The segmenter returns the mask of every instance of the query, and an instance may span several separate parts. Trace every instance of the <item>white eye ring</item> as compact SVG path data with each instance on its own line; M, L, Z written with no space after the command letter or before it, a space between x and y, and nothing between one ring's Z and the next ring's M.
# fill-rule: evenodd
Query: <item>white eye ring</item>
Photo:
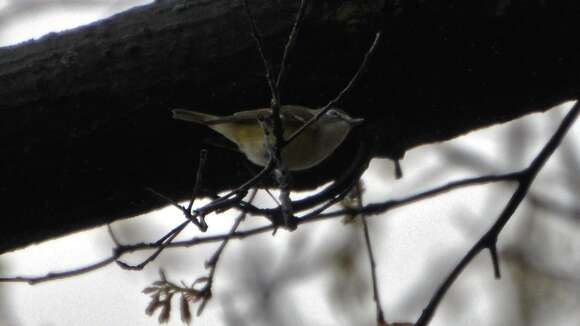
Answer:
M331 109L327 111L326 114L333 117L339 117L339 115L337 111L333 109Z

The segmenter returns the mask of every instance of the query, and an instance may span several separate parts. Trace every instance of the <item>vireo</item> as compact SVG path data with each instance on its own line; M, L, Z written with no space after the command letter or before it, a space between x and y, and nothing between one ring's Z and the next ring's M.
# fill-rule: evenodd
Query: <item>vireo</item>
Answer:
M363 119L352 118L343 111L334 108L329 110L316 122L311 125L282 149L282 159L289 170L304 170L315 166L332 154L337 147L343 142L352 127L363 122ZM240 151L252 162L263 167L269 162L269 151L266 147L264 131L260 120L271 118L272 110L268 108L260 109L238 112L229 116L218 116L181 109L172 110L174 119L188 121L204 125L216 131L237 145ZM284 128L284 136L287 140L291 135L320 111L320 109L311 109L307 107L295 105L283 105L281 109L281 118ZM268 134L270 144L274 144L275 138L271 129Z

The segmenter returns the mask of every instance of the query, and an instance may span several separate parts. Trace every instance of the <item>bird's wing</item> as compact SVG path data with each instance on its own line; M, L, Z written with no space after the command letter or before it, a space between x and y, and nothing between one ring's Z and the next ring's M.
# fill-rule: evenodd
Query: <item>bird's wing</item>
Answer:
M215 119L219 117L213 115L182 109L173 109L172 111L174 119L182 120L206 125L207 121Z
M303 106L293 105L286 105L282 107L282 113L289 121L302 124L310 120L319 110L314 110Z
M272 110L269 108L261 108L263 109L241 111L229 116L217 117L205 120L207 125L227 123L234 121L237 121L241 123L255 123L258 116L268 117L272 114ZM317 110L312 110L302 106L294 105L285 105L281 107L281 111L285 124L296 124L300 125L308 121L316 114Z

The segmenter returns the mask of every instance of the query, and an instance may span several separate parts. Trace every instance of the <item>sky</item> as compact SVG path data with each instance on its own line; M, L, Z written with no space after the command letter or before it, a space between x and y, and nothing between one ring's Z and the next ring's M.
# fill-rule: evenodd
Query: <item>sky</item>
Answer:
M83 25L108 17L115 13L120 12L135 6L152 2L148 0L0 0L0 46L10 45L31 39L36 39L50 32L57 32Z

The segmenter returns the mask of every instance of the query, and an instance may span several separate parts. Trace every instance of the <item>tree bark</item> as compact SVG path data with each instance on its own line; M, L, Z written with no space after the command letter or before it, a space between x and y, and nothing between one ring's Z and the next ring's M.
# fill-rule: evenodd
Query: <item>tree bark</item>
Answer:
M222 0L202 1L165 0L131 10L87 26L10 47L0 49L0 197L3 220L0 253L46 239L140 214L167 204L146 190L147 186L176 199L185 199L191 192L200 148L209 148L208 165L203 184L206 193L234 187L250 177L245 160L240 154L205 145L204 139L215 136L210 130L171 119L170 108L179 107L225 115L241 110L268 106L269 96L263 69L241 1ZM401 1L401 6L381 14L382 1L312 1L291 58L288 77L282 88L283 103L322 106L339 92L354 74L378 27L383 26L385 35L360 82L340 106L350 114L367 120L330 159L312 170L293 174L292 187L305 189L330 181L347 167L359 141L372 141L375 156L398 158L417 145L446 140L475 129L510 120L532 112L545 110L557 103L575 98L579 88L580 45L574 33L580 29L580 2L500 1L492 7L488 1ZM297 8L295 0L255 0L249 2L266 42L266 53L276 68Z

